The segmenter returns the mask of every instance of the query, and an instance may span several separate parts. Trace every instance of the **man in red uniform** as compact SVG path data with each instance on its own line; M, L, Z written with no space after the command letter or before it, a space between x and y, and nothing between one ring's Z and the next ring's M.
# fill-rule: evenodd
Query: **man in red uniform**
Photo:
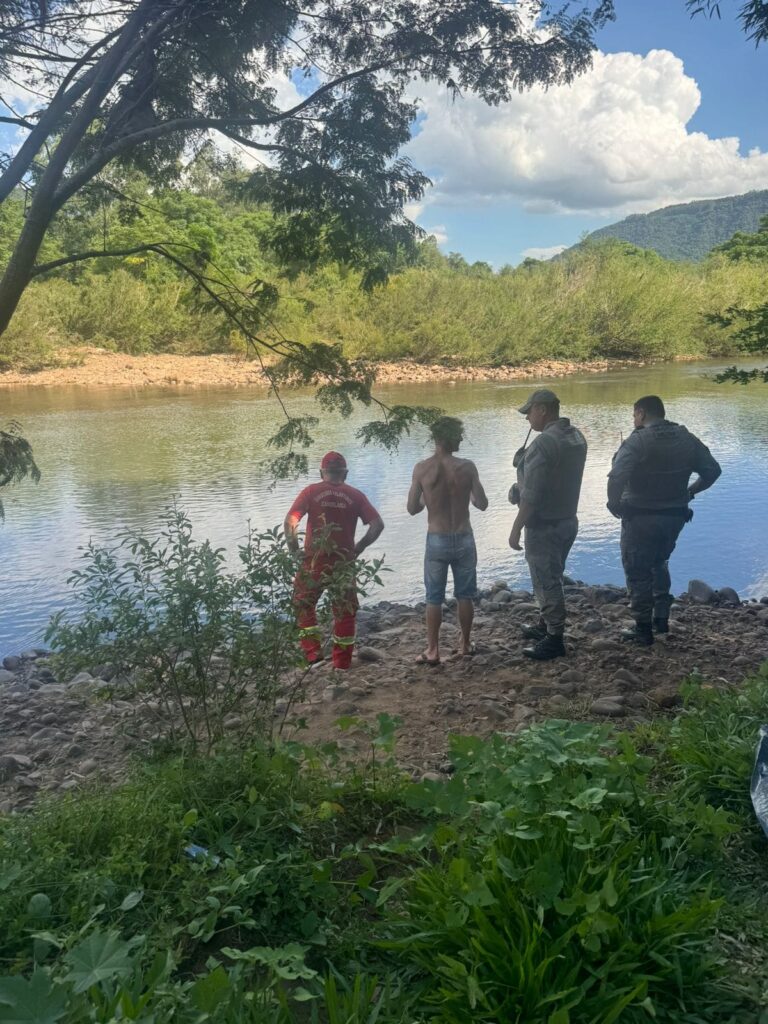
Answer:
M322 660L321 633L317 625L316 606L322 592L332 581L333 571L342 563L350 563L378 538L385 527L381 517L362 492L346 484L347 465L343 456L333 451L327 453L322 460L320 470L321 482L309 485L301 491L287 514L284 526L287 542L292 551L299 550L298 525L305 514L308 518L304 558L294 583L294 602L297 613L301 647L309 664ZM336 669L346 669L350 667L355 635L355 618L359 603L353 582L335 597L332 606L334 619L333 664ZM367 532L355 543L355 532L358 518L368 527Z

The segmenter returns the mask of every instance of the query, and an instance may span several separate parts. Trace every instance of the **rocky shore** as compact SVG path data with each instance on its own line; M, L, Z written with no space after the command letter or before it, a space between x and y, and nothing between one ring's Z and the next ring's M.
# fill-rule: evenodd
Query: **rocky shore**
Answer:
M61 352L61 365L33 372L8 371L0 372L0 387L47 387L70 386L141 388L146 387L266 387L268 382L258 362L229 355L184 356L167 354L134 356L90 347ZM521 366L468 366L457 364L425 364L409 361L377 363L378 383L434 383L472 381L506 381L555 378L578 373L600 373L617 366L641 366L640 362L609 363L605 360L586 362L547 360Z
M768 600L741 602L732 590L716 592L698 581L673 605L671 631L649 648L630 647L618 639L619 630L630 622L623 588L568 583L569 628L566 635L569 657L546 663L532 663L523 657L520 625L537 614L530 594L499 582L479 598L475 625L476 653L473 657L451 658L458 633L452 601L446 607L442 637L443 661L437 668L414 664L424 645L423 609L386 602L360 611L356 657L349 673L333 673L326 661L303 676L301 700L290 708L285 734L292 734L291 722L303 719L307 725L296 737L305 742L335 739L344 747L366 749L369 741L356 731L341 733L335 723L342 716L356 716L373 724L381 711L402 718L396 755L403 768L417 777L448 771L446 756L449 733L480 734L512 732L538 718L613 719L627 728L680 705L680 682L695 671L714 687L735 686L768 657ZM45 650L35 649L4 658L0 678L0 813L26 808L41 794L66 792L84 784L118 782L133 759L147 755L156 739L144 707L120 696L110 665L95 666L71 679L56 679ZM301 681L295 673L285 679L286 694ZM281 718L287 710L284 699L277 710Z

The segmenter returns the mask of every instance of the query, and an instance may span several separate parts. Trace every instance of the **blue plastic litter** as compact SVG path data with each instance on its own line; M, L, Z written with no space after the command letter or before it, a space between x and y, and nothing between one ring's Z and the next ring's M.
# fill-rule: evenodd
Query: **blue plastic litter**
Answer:
M184 853L190 858L194 860L205 860L214 866L218 866L220 862L220 857L210 854L207 848L201 846L196 844L190 844L184 848Z
M766 836L768 837L768 725L763 725L760 729L754 769L752 775L750 788L752 803L758 820Z

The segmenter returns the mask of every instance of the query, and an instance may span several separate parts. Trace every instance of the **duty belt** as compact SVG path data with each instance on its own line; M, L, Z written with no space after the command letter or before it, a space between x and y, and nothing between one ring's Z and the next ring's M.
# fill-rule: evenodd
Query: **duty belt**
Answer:
M667 517L682 517L686 523L692 521L694 514L693 510L685 506L661 508L646 508L626 505L622 504L620 515L622 519L629 519L639 516L649 516L653 515Z

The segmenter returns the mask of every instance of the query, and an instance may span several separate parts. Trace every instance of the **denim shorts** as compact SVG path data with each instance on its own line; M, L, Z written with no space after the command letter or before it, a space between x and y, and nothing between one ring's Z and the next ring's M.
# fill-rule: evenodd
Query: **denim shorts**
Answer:
M452 571L454 587L454 595L456 599L471 599L476 596L477 588L476 570L477 562L477 555L474 535L470 532L458 534L427 534L424 567L424 578L426 593L426 602L430 604L442 604L445 598L448 569Z

